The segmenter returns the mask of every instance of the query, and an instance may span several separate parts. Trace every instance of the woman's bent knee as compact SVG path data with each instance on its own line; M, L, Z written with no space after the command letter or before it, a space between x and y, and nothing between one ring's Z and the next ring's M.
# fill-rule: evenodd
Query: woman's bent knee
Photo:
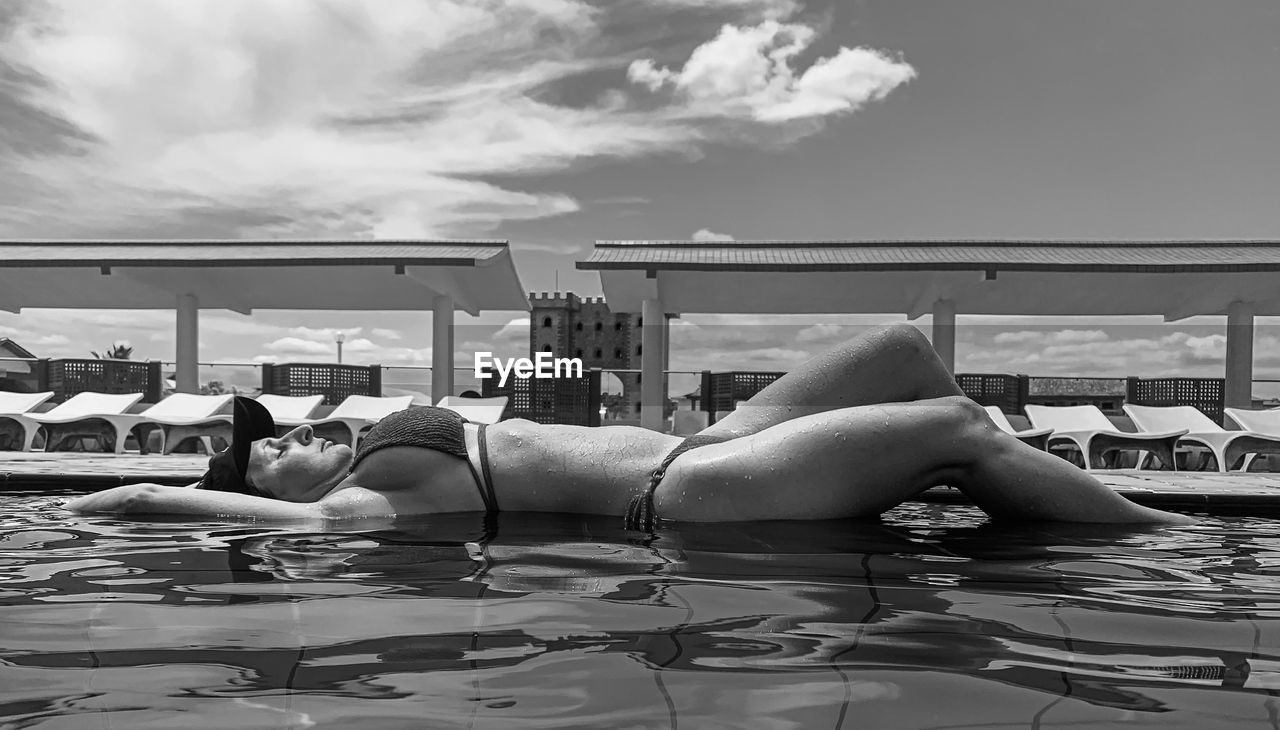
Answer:
M930 405L935 407L939 418L943 418L957 427L984 426L992 423L984 407L967 397L960 395L955 395L920 401L917 403Z
M894 368L901 382L915 382L917 391L912 394L912 399L938 397L961 392L927 337L916 327L906 324L887 325L878 333L877 344L888 366Z
M935 408L932 417L935 427L939 428L966 448L973 449L984 449L996 445L1002 433L996 426L983 406L964 396L947 396L918 403L929 404Z
M927 337L917 328L911 325L903 323L884 325L869 333L874 338L881 349L894 351L906 355L916 355L926 352L933 353L932 346Z

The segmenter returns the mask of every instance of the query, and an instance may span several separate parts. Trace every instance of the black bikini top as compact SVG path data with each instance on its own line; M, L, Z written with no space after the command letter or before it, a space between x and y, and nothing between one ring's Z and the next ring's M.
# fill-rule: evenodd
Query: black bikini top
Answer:
M360 461L376 450L393 446L411 446L433 450L466 460L488 511L497 512L497 503L489 473L484 425L480 423L478 436L483 477L477 472L467 453L464 424L468 421L455 411L433 406L417 406L392 413L375 424L360 442L351 467L352 472Z

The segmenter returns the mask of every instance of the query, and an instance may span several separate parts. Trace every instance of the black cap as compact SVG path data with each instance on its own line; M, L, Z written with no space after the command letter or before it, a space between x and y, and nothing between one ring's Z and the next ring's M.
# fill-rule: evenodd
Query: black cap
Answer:
M250 494L256 493L244 482L248 466L250 447L255 440L276 437L276 427L270 412L259 402L251 398L236 396L233 400L233 432L230 447L210 458L207 471L196 488Z

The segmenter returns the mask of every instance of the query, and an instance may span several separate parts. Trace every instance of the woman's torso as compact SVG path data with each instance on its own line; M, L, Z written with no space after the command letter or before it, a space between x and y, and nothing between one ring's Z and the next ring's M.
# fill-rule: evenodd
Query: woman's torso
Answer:
M680 438L637 427L627 426L590 427L539 424L526 420L514 419L489 426L487 430L489 459L499 503L503 510L572 512L622 515L631 497L644 489L650 475L668 451L681 442Z
M622 515L630 498L644 489L650 475L669 451L681 442L680 438L636 427L625 426L591 427L540 424L521 419L511 419L485 427L487 465L500 511L540 511ZM394 493L398 513L468 511L484 509L475 480L461 458L424 448L399 445L370 453L359 463L349 483L375 491ZM479 426L465 424L468 451L478 455L477 440ZM483 465L475 463L475 470L483 475Z

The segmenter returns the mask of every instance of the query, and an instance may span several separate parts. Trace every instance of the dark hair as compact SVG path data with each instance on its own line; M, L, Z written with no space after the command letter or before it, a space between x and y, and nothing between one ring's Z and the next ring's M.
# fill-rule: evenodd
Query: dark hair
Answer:
M263 405L252 399L237 396L233 400L233 434L230 446L209 459L207 471L198 484L196 488L262 496L261 492L247 483L246 477L251 446L254 441L275 436L275 424L269 412Z
M195 488L207 490L249 494L258 493L237 470L231 449L227 449L209 458L208 469Z

